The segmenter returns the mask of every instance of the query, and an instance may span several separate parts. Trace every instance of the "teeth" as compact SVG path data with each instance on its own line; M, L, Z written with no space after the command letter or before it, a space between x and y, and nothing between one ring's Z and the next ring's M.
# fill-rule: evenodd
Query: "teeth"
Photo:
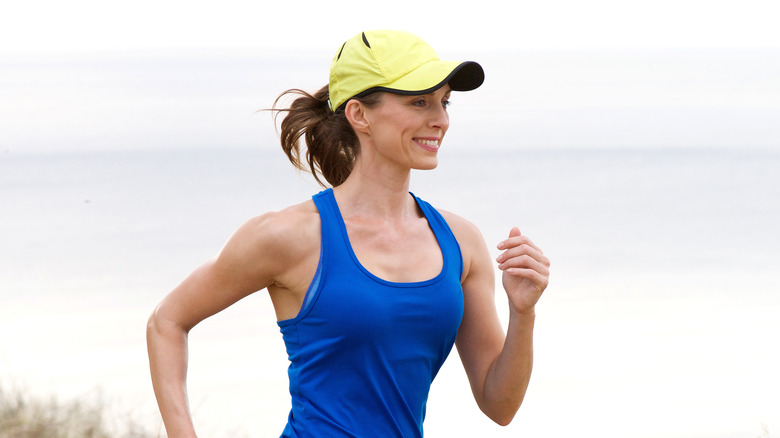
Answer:
M419 142L425 145L434 147L438 147L439 145L439 141L437 140L419 140Z

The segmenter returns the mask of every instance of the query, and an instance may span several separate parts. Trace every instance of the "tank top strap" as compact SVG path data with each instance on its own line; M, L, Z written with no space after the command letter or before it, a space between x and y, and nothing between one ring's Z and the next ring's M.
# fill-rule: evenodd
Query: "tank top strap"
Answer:
M322 237L323 241L334 241L331 237L334 228L333 224L337 223L337 216L339 213L335 205L335 199L331 188L327 188L313 196L312 198L318 210L320 217L322 232L323 236Z
M456 270L459 279L462 277L463 267L463 261L460 247L454 234L445 219L435 208L425 201L410 192L425 216L439 244L442 251L443 257L447 258L444 265Z
M344 241L342 226L343 220L331 188L327 188L312 197L312 198L320 214L323 256L329 255L342 256L348 255L349 251Z

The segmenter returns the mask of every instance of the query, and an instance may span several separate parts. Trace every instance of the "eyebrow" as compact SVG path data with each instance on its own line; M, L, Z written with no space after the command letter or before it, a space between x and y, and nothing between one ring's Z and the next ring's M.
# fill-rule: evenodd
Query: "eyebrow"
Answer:
M421 95L428 96L433 96L441 89L431 92L431 93L423 94ZM451 95L453 90L449 89L445 94L444 92L444 96L449 96Z

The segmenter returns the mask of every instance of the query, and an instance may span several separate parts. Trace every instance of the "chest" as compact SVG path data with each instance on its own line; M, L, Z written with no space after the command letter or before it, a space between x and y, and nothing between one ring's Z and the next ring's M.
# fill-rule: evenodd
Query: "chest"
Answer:
M402 283L425 281L438 275L443 267L442 251L435 235L424 218L398 226L390 226L375 223L357 218L347 218L345 222L349 245L358 261L370 273L386 281Z

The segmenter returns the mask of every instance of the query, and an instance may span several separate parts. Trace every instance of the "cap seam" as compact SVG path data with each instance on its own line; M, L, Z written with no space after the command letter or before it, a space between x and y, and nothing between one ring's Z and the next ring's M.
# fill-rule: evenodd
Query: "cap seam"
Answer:
M373 46L369 44L368 48L371 53L381 72L382 76L383 82L387 82L388 78L388 75L386 70L384 66L384 60L380 60L377 52Z

